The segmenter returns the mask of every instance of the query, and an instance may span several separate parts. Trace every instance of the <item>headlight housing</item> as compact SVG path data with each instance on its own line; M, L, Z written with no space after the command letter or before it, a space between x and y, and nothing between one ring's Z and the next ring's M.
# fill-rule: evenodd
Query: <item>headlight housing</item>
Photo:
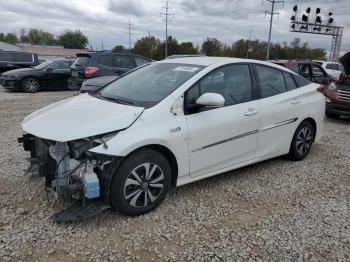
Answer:
M328 85L328 89L331 90L336 90L338 88L335 82L332 82L332 83Z

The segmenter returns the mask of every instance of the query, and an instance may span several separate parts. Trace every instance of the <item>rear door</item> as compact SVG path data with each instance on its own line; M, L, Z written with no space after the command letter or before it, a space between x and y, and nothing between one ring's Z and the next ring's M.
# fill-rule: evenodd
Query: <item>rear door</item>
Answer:
M298 123L298 121L303 109L307 103L307 99L301 89L298 89L296 84L290 73L268 66L254 64L258 86L260 100L259 103L261 111L260 128L257 147L257 157L267 156L285 152L289 147L291 140Z
M77 54L77 58L76 59L73 63L70 70L70 79L74 81L83 81L85 77L84 76L84 68L88 66L91 59L91 56L88 54Z
M72 61L57 61L45 69L45 79L47 88L51 88L66 89L67 87L67 81L70 75L70 68L72 64Z

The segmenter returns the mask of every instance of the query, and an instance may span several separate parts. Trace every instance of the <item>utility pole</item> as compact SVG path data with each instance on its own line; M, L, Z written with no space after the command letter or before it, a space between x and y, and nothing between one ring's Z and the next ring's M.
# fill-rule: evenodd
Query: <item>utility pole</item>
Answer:
M166 36L165 45L165 58L167 57L168 51L168 28L169 16L175 17L174 16L174 14L172 13L169 13L169 11L171 12L173 8L169 7L168 1L166 1L166 6L164 7L163 5L162 10L162 11L160 15L165 17L165 38Z
M150 31L148 31L148 35L150 44L150 59L152 59L153 47L152 42L151 35Z
M249 51L251 43L251 38L252 30L249 30L249 40L247 48L247 52L246 57L247 59L249 55Z
M270 56L271 36L272 28L273 17L274 15L278 15L279 17L279 12L274 13L275 5L276 4L281 2L284 7L284 1L269 0L265 0L271 3L271 12L267 11L265 11L265 15L268 14L270 15L270 24L269 29L268 46L267 51L266 60L268 60Z
M129 52L131 49L131 27L132 25L129 18L128 26L128 30L129 44Z

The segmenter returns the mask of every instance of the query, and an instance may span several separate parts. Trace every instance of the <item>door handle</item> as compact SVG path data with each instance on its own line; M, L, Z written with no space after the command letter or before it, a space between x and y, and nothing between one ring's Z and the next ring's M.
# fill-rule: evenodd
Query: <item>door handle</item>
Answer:
M244 115L246 116L249 116L257 114L259 111L258 109L254 108L249 108L247 112L246 111Z
M296 99L292 101L291 104L294 105L298 104L302 101L298 99Z

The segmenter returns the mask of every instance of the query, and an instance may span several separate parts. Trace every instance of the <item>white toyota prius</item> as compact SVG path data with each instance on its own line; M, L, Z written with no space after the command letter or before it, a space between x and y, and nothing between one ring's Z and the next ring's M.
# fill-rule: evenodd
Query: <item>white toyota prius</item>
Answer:
M86 203L101 202L105 206L114 208L127 215L138 215L151 211L162 202L170 188L202 179L281 155L287 155L294 160L302 160L309 152L312 145L321 135L325 109L325 97L318 91L319 85L312 83L284 67L261 61L230 58L206 57L187 57L156 62L137 68L97 91L72 97L48 106L29 115L22 123L24 134L19 140L31 155L29 171L35 171L45 178L46 187L50 188L63 200L74 198Z

